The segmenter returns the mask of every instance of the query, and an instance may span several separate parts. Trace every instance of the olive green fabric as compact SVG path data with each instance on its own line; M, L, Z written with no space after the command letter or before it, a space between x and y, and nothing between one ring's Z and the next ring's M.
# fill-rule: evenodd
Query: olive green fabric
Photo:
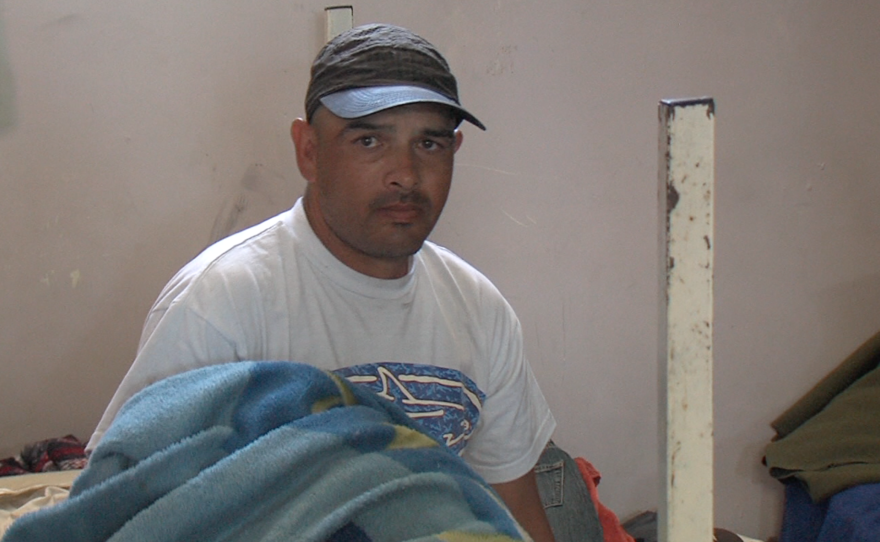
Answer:
M805 484L812 499L818 503L842 490L859 484L880 482L880 353L880 332L868 341L782 416L772 423L777 430L777 439L768 445L765 456L771 475L781 480L796 478Z
M841 363L838 367L823 379L810 391L784 413L771 423L777 434L777 438L781 438L789 434L813 416L821 411L831 400L857 380L876 367L880 361L880 331L864 343Z

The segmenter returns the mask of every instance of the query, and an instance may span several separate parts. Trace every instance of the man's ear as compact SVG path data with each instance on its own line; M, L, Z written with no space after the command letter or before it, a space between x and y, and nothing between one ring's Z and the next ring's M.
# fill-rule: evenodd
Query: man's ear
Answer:
M461 145L463 140L463 134L460 130L456 130L455 133L455 137L454 148L455 152L457 152Z
M317 135L313 127L302 118L298 118L291 124L291 137L295 146L298 169L305 180L310 183L315 179L317 167Z

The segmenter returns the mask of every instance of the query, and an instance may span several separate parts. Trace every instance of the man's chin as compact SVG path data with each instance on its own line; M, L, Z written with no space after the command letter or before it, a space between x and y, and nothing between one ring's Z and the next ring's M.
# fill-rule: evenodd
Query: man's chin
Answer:
M366 252L372 256L384 259L398 259L410 257L417 253L422 247L424 243L424 238L420 237L375 244Z

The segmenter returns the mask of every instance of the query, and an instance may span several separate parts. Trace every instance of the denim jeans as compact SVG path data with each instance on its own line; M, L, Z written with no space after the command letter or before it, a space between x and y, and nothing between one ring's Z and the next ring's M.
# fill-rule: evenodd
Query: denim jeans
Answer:
M535 468L538 490L550 525L557 542L603 542L603 533L596 509L582 476L575 462L566 452L559 448L551 441L542 454Z

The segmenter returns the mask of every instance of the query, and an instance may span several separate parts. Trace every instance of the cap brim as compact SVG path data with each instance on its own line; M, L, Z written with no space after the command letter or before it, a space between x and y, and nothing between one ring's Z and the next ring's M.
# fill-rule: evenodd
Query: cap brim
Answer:
M320 103L338 117L349 119L364 117L394 107L415 103L436 103L447 106L455 110L460 117L481 129L486 130L485 126L475 117L457 103L443 95L422 87L399 85L395 86L381 86L354 88L341 91L320 98Z

